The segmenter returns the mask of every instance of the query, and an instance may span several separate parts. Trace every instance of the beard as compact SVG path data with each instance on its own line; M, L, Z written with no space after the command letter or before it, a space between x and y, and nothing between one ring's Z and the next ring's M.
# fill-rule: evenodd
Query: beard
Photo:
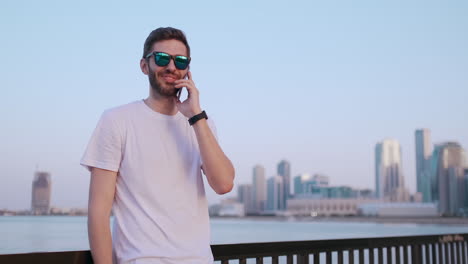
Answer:
M152 90L158 94L163 97L168 97L177 96L177 93L179 89L174 88L174 84L163 84L158 78L155 71L149 69L149 74L148 74L150 85Z

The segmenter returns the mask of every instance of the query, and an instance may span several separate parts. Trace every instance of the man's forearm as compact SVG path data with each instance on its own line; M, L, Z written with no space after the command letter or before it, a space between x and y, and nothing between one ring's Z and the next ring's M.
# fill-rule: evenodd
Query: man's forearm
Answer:
M112 264L112 242L109 217L104 216L99 212L94 212L90 211L88 217L88 234L91 252L95 264Z
M193 126L199 146L203 165L204 172L210 185L216 193L223 194L232 190L235 171L231 162L227 157L222 150L208 125L206 118L195 123Z

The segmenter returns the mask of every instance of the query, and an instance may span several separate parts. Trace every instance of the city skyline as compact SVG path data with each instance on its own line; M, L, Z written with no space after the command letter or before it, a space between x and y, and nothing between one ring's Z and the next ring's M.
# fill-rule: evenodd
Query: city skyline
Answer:
M286 3L266 1L240 1L224 3L185 3L178 16L153 10L170 10L174 4L144 1L140 4L84 1L69 3L44 0L40 2L6 2L0 11L1 48L0 83L2 93L0 137L4 139L0 153L0 174L3 184L0 188L0 208L29 209L31 177L38 163L40 170L50 171L53 176L52 205L60 207L87 207L89 172L78 164L98 120L105 109L145 98L148 93L148 80L139 67L144 40L150 31L159 26L174 26L185 31L192 50L191 72L200 94L201 105L216 125L219 142L236 168L235 185L250 181L252 165L263 164L267 177L276 174L276 163L285 158L291 162L291 177L304 172L330 175L332 185L347 185L356 188L374 188L374 144L386 137L396 138L402 146L403 168L406 186L412 194L416 189L414 130L421 127L431 128L433 143L455 141L468 148L468 131L466 99L468 95L468 16L468 3L464 1L428 2L378 2L365 0L358 3L295 1ZM206 186L208 200L212 204L222 199Z
M291 189L294 187L294 178L306 175L310 173L314 174L314 177L323 177L327 178L327 186L330 179L329 175L315 172L303 172L296 174L290 172L292 164L287 159L283 158L275 164L276 175L275 173L268 176L265 172L265 167L260 164L256 164L252 169L252 177L251 182L240 182L236 183L234 190L227 195L227 197L239 197L239 192L237 188L246 188L248 184L251 186L252 198L255 197L255 180L258 176L258 181L256 184L264 185L264 194L260 193L259 197L265 196L260 203L260 206L253 203L249 209L252 211L261 211L268 208L267 200L268 190L268 181L275 177L280 177L282 188L285 188L284 184L284 177L279 174L283 170L288 171ZM388 144L387 148L396 148L394 153L387 157L387 162L393 162L392 159L397 159L401 164L401 158L402 148L397 140L389 138L385 138L376 145L376 152L381 145ZM49 187L48 193L49 197L48 204L49 208L55 206L52 199L50 198L51 194L50 186L51 184L50 175L52 173L38 170L38 166L36 164L36 169L34 175L34 180L35 182L39 175L48 175ZM378 185L376 176L374 173L374 178L375 180L373 184L369 184L369 187L358 187L350 185L346 185L354 188L364 190L368 189L375 191L377 198L379 194L376 187ZM451 141L444 141L441 143L432 143L430 139L426 139L426 144L429 143L431 151L435 147L437 150L437 146L446 144ZM406 193L399 193L406 199L417 192L417 189L412 192ZM283 208L286 207L287 200L284 194L285 189L281 193ZM420 128L415 130L415 134L419 134L420 130L430 134L430 129L426 128ZM13 208L5 207L0 209L28 210L25 208ZM58 207L71 208L76 208L76 206L62 205ZM405 175L397 176L403 179L403 188L406 180ZM415 142L416 147L420 138L417 136L414 138ZM398 167L398 171L404 171L400 163ZM334 183L337 186L345 186L344 184ZM417 168L418 160L416 156L415 162ZM295 195L295 191L290 191L291 195ZM465 165L468 170L468 159ZM374 160L375 167L374 170L378 168ZM424 162L430 163L431 159ZM34 200L33 195L31 195L31 200ZM424 194L421 192L422 198L424 198ZM463 148L459 143L455 143ZM384 185L382 185L382 192L384 188ZM215 201L210 203L213 204L218 201ZM385 198L383 196L379 198ZM84 206L79 208L85 208ZM246 193L245 191L241 193ZM417 153L417 146L416 150ZM33 192L34 194L34 187Z

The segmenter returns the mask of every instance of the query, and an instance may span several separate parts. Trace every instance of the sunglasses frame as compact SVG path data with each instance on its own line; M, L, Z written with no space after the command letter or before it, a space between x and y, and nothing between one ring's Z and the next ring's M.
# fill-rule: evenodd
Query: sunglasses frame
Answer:
M167 53L158 51L154 51L145 56L147 59L152 56L154 57L155 64L158 66L162 67L167 66L170 62L170 60L173 60L174 62L175 67L180 70L184 70L188 68L191 61L191 58L187 56L181 55L171 55ZM170 59L169 60L168 64L164 65L159 65L157 62L156 58L157 54L163 54L169 56ZM178 57L182 57L185 59L187 59L187 66L184 68L179 68L177 63L176 62L176 58Z

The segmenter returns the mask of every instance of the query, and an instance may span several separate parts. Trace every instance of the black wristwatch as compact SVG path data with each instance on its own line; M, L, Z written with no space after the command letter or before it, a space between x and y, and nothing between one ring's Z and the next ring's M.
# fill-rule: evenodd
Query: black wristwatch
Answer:
M193 125L194 124L201 119L206 118L204 119L208 119L208 117L205 111L203 111L199 114L195 115L188 120L190 125Z

